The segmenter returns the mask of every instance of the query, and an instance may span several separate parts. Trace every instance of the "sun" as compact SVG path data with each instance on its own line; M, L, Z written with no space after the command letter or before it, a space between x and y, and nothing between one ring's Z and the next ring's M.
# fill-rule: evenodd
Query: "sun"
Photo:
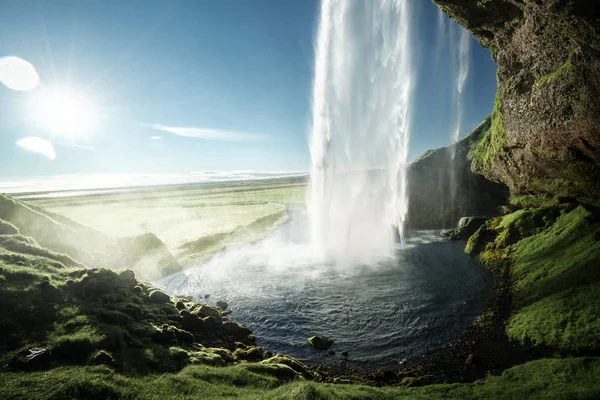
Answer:
M75 92L68 90L52 90L39 93L34 99L31 110L32 116L40 127L50 131L55 134L70 136L74 137L79 136L83 136L90 132L96 123L97 117L93 104L85 94Z

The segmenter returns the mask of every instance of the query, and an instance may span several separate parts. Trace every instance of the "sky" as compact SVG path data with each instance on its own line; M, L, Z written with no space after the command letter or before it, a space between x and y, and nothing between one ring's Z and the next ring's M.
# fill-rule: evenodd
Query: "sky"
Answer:
M0 83L0 179L67 174L183 174L200 171L309 171L310 165L308 146L314 64L314 39L318 22L319 0L100 0L2 0L0 19L0 57L16 56L34 65L41 84L30 91L15 91ZM456 111L452 93L456 84L455 65L459 26L443 16L449 28L441 34L438 28L439 12L436 6L427 0L413 1L415 77L409 159L417 158L422 152L450 144ZM470 36L469 71L462 96L464 108L460 136L477 126L491 111L496 87L495 78L496 66L486 51ZM27 150L33 136L53 142L55 158ZM66 104L71 113L67 130L61 112ZM73 108L73 97L83 106Z

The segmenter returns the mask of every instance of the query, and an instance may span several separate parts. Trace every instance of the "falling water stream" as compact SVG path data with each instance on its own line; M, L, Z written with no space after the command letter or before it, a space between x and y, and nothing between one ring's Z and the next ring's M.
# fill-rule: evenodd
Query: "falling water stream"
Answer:
M313 250L323 261L348 265L374 262L379 258L392 256L396 228L399 236L403 237L403 222L408 209L406 171L410 123L411 81L413 77L410 32L410 0L352 1L322 0L320 25L317 33L313 109L313 123L310 142L312 164L309 209Z
M451 342L485 306L490 294L489 276L463 251L464 243L446 241L433 231L404 231L403 222L408 210L406 174L413 84L415 78L410 6L421 0L323 0L316 42L313 113L310 141L312 168L307 208L289 208L289 220L264 240L224 250L206 263L156 282L171 294L190 295L201 301L227 301L232 311L230 318L248 325L254 331L259 345L310 362L346 361L371 366L391 366ZM334 340L335 357L311 348L305 340L315 334L325 334ZM462 62L457 80L458 95L462 92L467 70ZM339 355L343 351L350 352L347 360Z

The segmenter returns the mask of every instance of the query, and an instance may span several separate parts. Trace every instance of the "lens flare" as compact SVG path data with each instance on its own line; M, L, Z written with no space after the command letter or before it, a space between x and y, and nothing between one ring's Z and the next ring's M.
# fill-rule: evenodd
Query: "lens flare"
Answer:
M7 87L16 91L29 91L35 89L39 84L39 77L37 72L33 65L25 60L15 56L8 56L0 58L0 81Z
M17 145L25 150L43 155L52 161L56 159L56 152L52 143L42 138L38 137L27 137L21 139L17 141Z

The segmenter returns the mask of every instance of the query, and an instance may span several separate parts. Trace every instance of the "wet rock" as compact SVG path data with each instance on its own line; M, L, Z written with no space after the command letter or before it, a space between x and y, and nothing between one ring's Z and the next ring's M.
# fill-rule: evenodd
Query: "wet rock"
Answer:
M348 351L344 351L340 353L342 354L341 355L345 357L348 357L349 354Z
M249 336L251 335L251 330L243 325L230 321L226 321L228 322L223 323L223 329L226 334L233 337L237 341L245 341L249 340Z
M193 312L194 313L203 318L206 317L213 317L219 319L221 318L221 315L217 309L210 307L206 305L199 305L194 307Z
M484 217L464 217L459 220L457 228L449 232L446 236L451 240L467 240L490 218Z
M202 326L204 331L213 332L217 330L222 324L222 322L220 319L212 317L206 317L202 319Z
M236 360L240 360L253 362L263 360L264 356L262 350L258 347L250 347L247 349L243 349L237 348L233 354Z
M233 354L231 351L223 348L208 348L203 351L210 353L218 354L225 362L230 363L235 361Z
M308 343L314 348L318 350L325 350L329 349L334 342L333 340L325 336L319 335L315 336L313 336L307 339Z
M183 302L182 301L178 301L176 304L177 311L178 310L186 310L187 308Z
M170 296L159 290L155 290L151 292L149 296L152 301L153 302L157 304L162 304L166 303L170 301Z
M196 333L200 332L203 328L203 323L202 319L186 310L180 311L181 321L183 328L191 332Z
M309 368L304 364L297 360L292 357L284 355L277 355L272 357L271 357L262 361L261 364L281 364L286 365L292 369L306 378L311 378L313 375Z
M11 360L8 365L10 368L29 371L43 369L48 367L52 359L50 351L46 348L32 347L34 348L25 349L18 352Z
M192 364L197 364L215 366L222 366L226 364L222 357L215 353L211 353L204 351L198 351L190 353L190 360Z
M228 307L228 303L224 301L217 301L216 305L222 310L226 310Z
M334 356L336 354L334 350L331 350L327 353L331 356Z

